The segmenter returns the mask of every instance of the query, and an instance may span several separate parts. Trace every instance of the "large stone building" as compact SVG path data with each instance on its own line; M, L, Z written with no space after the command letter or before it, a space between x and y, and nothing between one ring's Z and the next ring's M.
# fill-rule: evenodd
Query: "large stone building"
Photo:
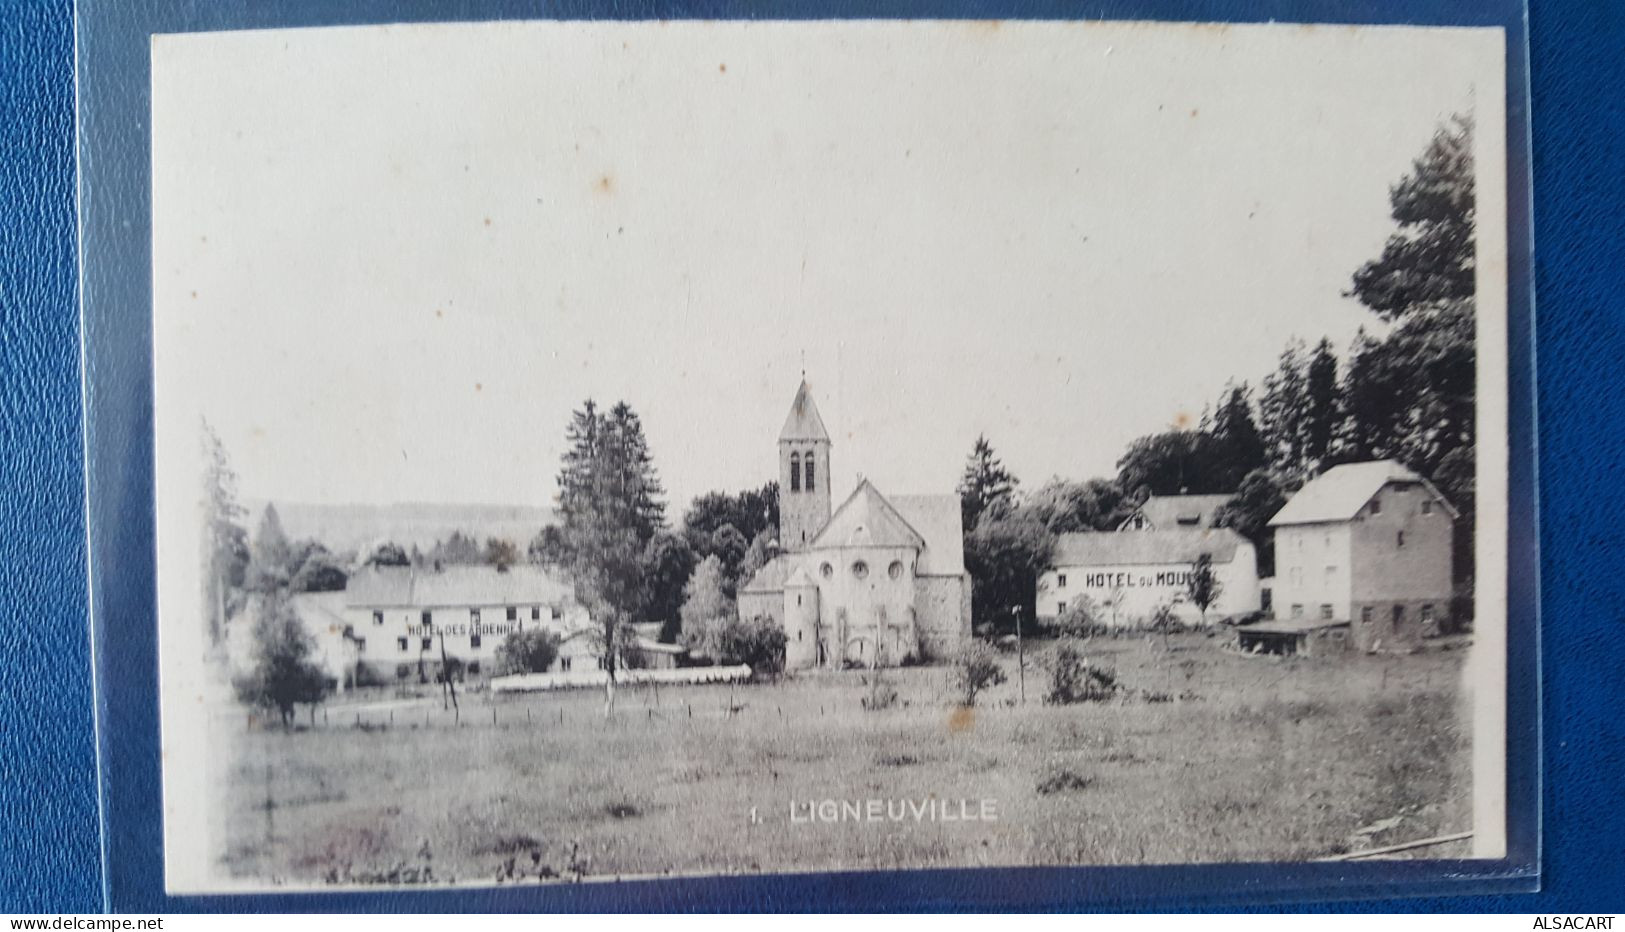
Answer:
M1172 528L1134 529L1125 521L1124 532L1087 532L1059 534L1050 566L1037 578L1036 611L1041 622L1053 620L1083 595L1089 597L1104 623L1127 627L1148 622L1159 607L1168 606L1187 624L1245 615L1259 610L1260 600L1255 546L1229 528L1185 527L1171 520ZM1221 587L1216 601L1204 612L1187 597L1192 567L1205 554Z
M1452 548L1456 511L1430 482L1394 460L1338 465L1305 485L1269 522L1274 534L1276 570L1272 607L1277 619L1352 622L1352 642L1366 650L1412 646L1447 617L1453 589Z
M888 665L946 658L970 637L971 580L964 569L960 505L956 494L886 496L864 479L837 509L831 510L830 465L831 442L806 383L801 382L778 440L780 552L738 590L739 611L744 617L770 616L785 628L788 668Z

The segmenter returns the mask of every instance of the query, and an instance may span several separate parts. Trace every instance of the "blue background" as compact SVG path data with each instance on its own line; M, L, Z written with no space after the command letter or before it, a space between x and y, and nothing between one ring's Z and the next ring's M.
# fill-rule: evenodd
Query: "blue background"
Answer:
M1518 911L1603 911L1625 903L1625 822L1620 789L1621 605L1625 603L1616 563L1625 536L1619 492L1607 481L1620 461L1622 325L1617 290L1621 282L1621 51L1625 46L1625 9L1612 3L1536 1L1531 16L1539 379L1545 684L1545 893L1530 895L1378 902L1360 908L1508 909ZM73 191L73 35L69 3L3 4L0 77L5 103L0 175L0 326L3 330L0 435L5 483L0 522L0 911L92 911L103 903L88 642ZM719 885L734 906L815 908L820 894L860 892L868 883L850 878L828 882L758 881ZM1231 18L1235 3L1139 3L1133 9L1172 18ZM412 4L298 5L309 10L422 18L424 7ZM1022 4L1024 15L1101 16L1127 4ZM941 901L944 881L889 883L889 900ZM1010 5L996 1L952 4L956 16L1000 15ZM891 15L942 11L942 3L886 4ZM564 893L551 906L603 906L600 898ZM1347 18L1379 18L1376 3L1348 2ZM1251 3L1250 9L1292 19L1290 3ZM655 908L702 904L644 898L625 905ZM681 7L687 16L721 12L702 2ZM411 909L418 897L405 894L386 904ZM350 906L381 905L377 896L347 900Z

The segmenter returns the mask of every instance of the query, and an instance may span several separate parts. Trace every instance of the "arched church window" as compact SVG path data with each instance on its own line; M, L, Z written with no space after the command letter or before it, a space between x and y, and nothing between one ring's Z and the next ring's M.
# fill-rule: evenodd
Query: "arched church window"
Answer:
M821 575L827 579L832 578L833 574L833 567L831 563L826 562L821 565Z
M865 579L868 574L868 567L865 561L860 560L853 563L852 568L852 572L857 579Z
M815 490L815 462L813 453L809 453L806 455L804 468L805 474L804 484L805 490L810 492Z
M800 466L801 458L799 454L792 453L790 459L790 483L791 491L801 491L801 475Z
M888 568L888 574L893 581L901 578L903 571L903 565L901 561L893 561Z

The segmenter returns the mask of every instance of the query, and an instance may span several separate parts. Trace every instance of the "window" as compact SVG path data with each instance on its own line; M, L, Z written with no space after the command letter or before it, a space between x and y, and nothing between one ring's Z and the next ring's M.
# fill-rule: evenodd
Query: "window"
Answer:
M799 642L803 640L803 631L798 628L797 632L797 641Z
M1067 609L1067 605L1065 601L1062 601L1057 604L1057 615L1064 615Z
M429 650L432 648L433 638L429 636L426 636L421 639L421 650Z
M826 562L822 564L820 571L822 576L827 579L832 578L833 574L833 569L832 564Z
M432 625L432 612L428 611L422 611L420 618L421 622L424 626L428 626Z
M1405 544L1405 536L1403 531L1398 531L1396 537L1397 547L1403 548Z
M568 657L562 657L559 661L559 668L561 672L568 672L571 668L572 658Z
M808 453L805 460L804 467L804 486L806 491L811 492L815 490L815 466L813 454Z
M409 648L409 641L407 637L399 637L397 639L398 649L402 652L406 652Z
M550 616L552 620L560 620L562 617L562 607L555 605L550 607Z
M478 624L481 620L481 610L477 608L470 608L470 622L473 624Z
M796 599L797 597L797 605L799 606L803 604L803 596L798 593Z
M866 578L869 572L868 567L865 561L859 560L852 563L852 572L855 578L861 580Z
M1392 624L1395 631L1397 632L1404 622L1405 618L1405 610L1403 605L1395 604L1392 609Z
M1432 512L1432 506L1433 504L1431 500L1422 500L1420 507L1421 514L1426 515L1430 515Z
M1331 620L1333 617L1333 606L1330 604L1322 604L1320 607L1320 618L1323 620Z
M1302 604L1294 603L1291 607L1291 618L1302 618L1303 616L1304 607Z
M540 606L532 606L530 612L531 620L540 620Z
M1376 515L1381 513L1381 503L1380 498L1375 497L1370 501L1369 513L1372 515Z
M1065 588L1067 584L1067 575L1063 573L1057 575L1057 588Z
M476 661L468 663L468 673L471 675L478 675L480 672L480 664Z
M366 638L356 638L356 648L358 653L364 652L366 647Z
M470 649L477 649L481 647L481 635L478 633L474 633L470 635Z
M508 606L505 610L505 619L508 621L517 621L517 607L513 606Z
M893 561L888 568L888 574L891 579L895 580L900 579L903 573L903 564L899 561ZM1062 577L1063 583L1064 586L1064 577Z
M1363 606L1361 609L1361 622L1367 624L1371 623L1373 619L1373 608L1370 606Z
M384 613L381 611L376 611L372 613L373 624L376 626L381 626L384 622Z
M405 679L411 674L411 664L402 664L398 664L396 668L396 675L398 679Z
M793 453L790 459L790 483L791 491L801 491L800 455Z
M1435 610L1433 604L1424 604L1421 608L1420 618L1423 623L1430 623L1435 621Z

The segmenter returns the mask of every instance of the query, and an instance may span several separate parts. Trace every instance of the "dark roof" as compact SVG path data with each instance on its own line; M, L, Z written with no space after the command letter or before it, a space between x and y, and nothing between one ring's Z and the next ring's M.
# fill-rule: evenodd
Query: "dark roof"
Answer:
M783 554L772 558L765 564L745 583L739 587L739 592L766 592L781 591L792 567L790 562Z
M514 566L502 571L488 565L456 565L437 570L402 567L369 567L350 576L346 590L346 605L353 607L391 606L427 607L537 604L556 604L574 601L574 590L568 581L542 567L527 565Z
M828 441L829 437L811 395L809 386L804 379L800 384L788 415L780 434L779 441Z
M1209 528L1214 526L1214 520L1217 510L1233 498L1232 494L1210 494L1202 495L1151 496L1134 513L1144 516L1153 529L1171 530L1181 528ZM1132 515L1120 527L1125 530Z
M1195 562L1202 553L1208 553L1215 563L1229 563L1246 540L1228 528L1213 529L1147 530L1129 533L1107 532L1079 532L1059 535L1051 563L1053 567L1083 567L1117 565L1187 564Z

